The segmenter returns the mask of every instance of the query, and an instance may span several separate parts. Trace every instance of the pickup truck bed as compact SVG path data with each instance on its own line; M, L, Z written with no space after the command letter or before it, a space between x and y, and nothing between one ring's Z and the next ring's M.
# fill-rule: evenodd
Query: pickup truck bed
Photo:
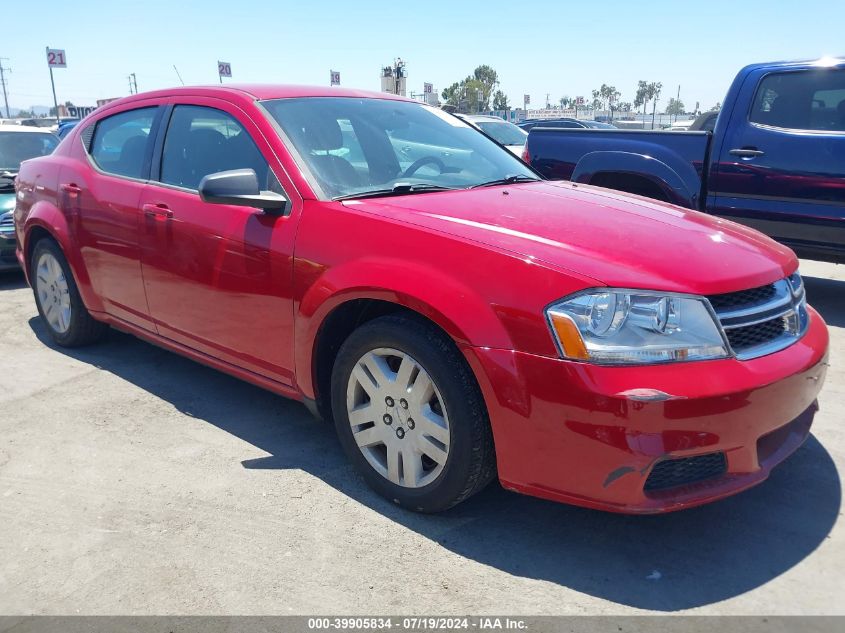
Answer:
M705 132L673 132L630 130L604 130L543 128L538 126L532 129L529 135L531 164L544 176L553 180L567 180L617 189L664 200L690 208L698 209L703 195L702 186L712 134Z

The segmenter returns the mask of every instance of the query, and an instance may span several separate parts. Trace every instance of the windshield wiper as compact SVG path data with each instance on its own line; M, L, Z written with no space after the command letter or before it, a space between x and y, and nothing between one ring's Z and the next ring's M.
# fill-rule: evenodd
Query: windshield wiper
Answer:
M380 189L338 196L332 199L336 201L382 197L387 197L397 195L404 195L414 193L420 193L453 190L453 188L432 184L422 183L418 184L404 183L398 183L389 189Z
M539 181L542 179L532 176L520 174L518 175L510 175L503 178L490 181L471 186L469 189L481 188L491 186L513 184L523 182L532 182Z

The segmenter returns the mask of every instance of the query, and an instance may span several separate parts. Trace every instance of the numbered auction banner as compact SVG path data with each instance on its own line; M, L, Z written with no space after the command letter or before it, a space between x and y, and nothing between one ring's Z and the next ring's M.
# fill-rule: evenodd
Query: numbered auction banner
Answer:
M61 49L52 49L48 48L46 51L48 66L52 68L67 68L65 50Z

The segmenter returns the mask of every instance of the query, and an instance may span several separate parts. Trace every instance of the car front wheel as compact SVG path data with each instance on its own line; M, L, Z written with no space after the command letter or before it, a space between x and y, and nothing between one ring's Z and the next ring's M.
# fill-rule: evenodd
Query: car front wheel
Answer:
M377 492L407 508L424 512L441 511L459 503L484 487L495 474L495 459L489 422L480 391L468 366L449 338L433 325L420 319L404 316L387 316L370 321L353 332L340 349L332 375L332 406L338 435L346 453Z

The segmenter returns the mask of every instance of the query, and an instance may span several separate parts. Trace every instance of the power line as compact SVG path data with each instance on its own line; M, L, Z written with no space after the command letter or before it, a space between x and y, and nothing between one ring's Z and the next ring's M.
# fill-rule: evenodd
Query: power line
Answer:
M6 87L5 71L11 73L11 68L7 68L3 66L3 61L10 61L6 58L0 58L0 84L2 84L2 88L4 99L6 115L6 118L11 118Z

